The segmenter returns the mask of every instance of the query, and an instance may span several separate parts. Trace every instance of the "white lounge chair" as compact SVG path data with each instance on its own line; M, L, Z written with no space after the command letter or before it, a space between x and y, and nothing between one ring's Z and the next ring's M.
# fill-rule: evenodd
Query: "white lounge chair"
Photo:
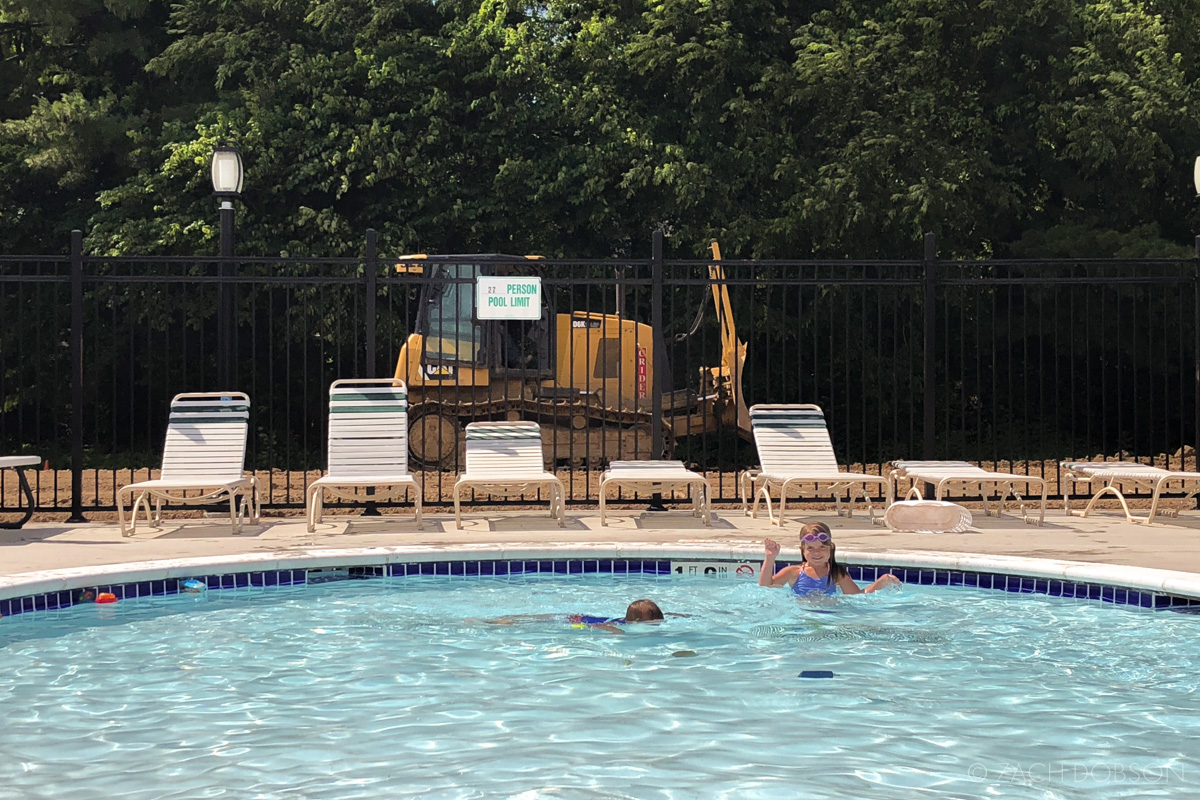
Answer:
M910 494L915 493L917 500L921 495L919 485L927 483L935 487L935 500L942 501L947 488L952 485L967 487L979 485L986 515L1001 516L1010 495L1019 503L1023 521L1041 526L1044 522L1047 499L1047 486L1045 480L1036 476L990 472L964 461L925 461L899 460L891 462L893 469L889 476L896 485L894 493L898 495L898 480L907 478L914 483ZM1025 483L1027 492L1041 488L1040 512L1035 519L1026 512L1026 501L1013 487L1013 483ZM989 486L1000 495L996 511L992 511L984 488Z
M163 502L181 502L191 504L214 504L228 499L233 533L238 534L248 512L252 523L258 523L260 510L260 492L257 478L244 472L249 412L249 400L246 394L238 392L181 393L173 398L164 446L160 478L122 486L116 497L122 535L131 536L135 532L139 506L144 506L148 523L157 528L161 526L161 510ZM126 525L124 504L127 497L133 497L130 524ZM194 497L184 493L192 491L202 492ZM154 504L153 516L150 509L151 500Z
M1186 493L1182 499L1186 501L1200 494L1200 472L1175 471L1133 462L1061 462L1064 508L1067 514L1086 517L1104 495L1111 494L1120 501L1129 522L1152 524L1157 514L1172 517L1178 516L1179 509L1159 509L1161 494L1171 483L1180 483L1180 490ZM1119 485L1131 485L1152 492L1150 509L1146 517L1133 514ZM1071 486L1076 483L1086 483L1094 490L1090 501L1082 512L1073 511L1070 506Z
M852 512L853 489L857 488L867 507L871 522L883 525L883 518L877 518L865 487L874 486L881 489L889 506L893 498L891 481L886 477L841 471L837 462L821 407L811 404L757 405L750 408L751 424L762 470L742 472L740 483L743 509L746 513L748 492L754 492L754 503L749 515L756 517L760 498L765 499L769 516L773 524L782 525L788 493L812 484L809 494L834 497L838 515L850 516ZM775 517L771 505L771 490L779 491L779 516ZM842 507L841 494L845 490L849 498L846 509Z
M346 379L335 381L330 388L330 408L328 438L328 474L310 484L307 491L308 531L313 532L322 519L325 493L338 499L362 502L369 500L388 501L405 495L412 488L417 529L422 529L422 489L410 473L408 465L408 403L405 383L392 379ZM387 489L381 494L370 498L356 492L364 488Z
M0 522L0 529L19 529L32 517L36 504L32 491L22 467L39 467L43 459L35 455L28 456L8 456L0 457L0 470L8 468L13 470L17 477L19 495L25 499L25 506L21 509L23 516L18 522Z
M549 489L551 517L556 518L560 527L565 524L564 487L559 477L545 470L540 427L536 422L518 421L473 422L466 426L465 451L466 470L459 478L454 487L454 503L456 527L462 529L460 496L463 489L474 489L503 497L517 496L542 488Z
M683 462L671 460L647 460L643 461L613 461L601 478L599 508L601 525L606 525L606 508L607 490L610 486L616 488L625 487L649 492L682 489L690 490L693 506L693 515L701 517L704 525L711 526L711 514L708 495L709 484L703 475L686 469Z

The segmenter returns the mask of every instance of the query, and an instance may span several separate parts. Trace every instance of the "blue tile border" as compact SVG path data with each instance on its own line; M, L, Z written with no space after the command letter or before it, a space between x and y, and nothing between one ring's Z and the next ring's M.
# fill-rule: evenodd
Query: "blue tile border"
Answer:
M481 577L502 577L540 574L553 575L605 574L671 576L671 559L578 558L574 559L516 559L512 560L464 559L331 567L246 571L91 586L85 587L96 594L110 593L122 600L182 594L185 580L201 580L209 590L258 589L315 584L332 580L356 580L418 576ZM853 580L870 583L889 571L906 584L977 588L1016 593L1026 593L1200 615L1200 599L1091 583L993 573L919 567L847 566ZM57 610L92 601L83 599L84 588L29 595L0 600L0 618L33 612Z

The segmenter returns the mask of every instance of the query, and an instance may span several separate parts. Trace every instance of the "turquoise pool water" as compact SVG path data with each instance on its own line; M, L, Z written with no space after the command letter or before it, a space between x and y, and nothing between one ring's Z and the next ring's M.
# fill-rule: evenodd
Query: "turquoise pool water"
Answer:
M816 604L736 580L607 576L377 579L292 588L228 591L85 606L0 620L0 798L391 798L408 796L558 798L999 797L1075 798L1194 797L1200 789L1199 616L964 588L919 587ZM507 626L471 621L520 614L582 613L617 616L638 596L656 599L665 611L691 614L613 634L550 620L519 620ZM833 672L833 678L800 678L801 672Z

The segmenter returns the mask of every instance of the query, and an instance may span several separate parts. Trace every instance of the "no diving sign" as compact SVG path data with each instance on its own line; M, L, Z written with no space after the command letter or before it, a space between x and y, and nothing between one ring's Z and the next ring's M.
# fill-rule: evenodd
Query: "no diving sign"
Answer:
M476 317L481 320L537 320L541 318L541 307L542 285L540 277L510 277L480 276L477 279L476 306Z
M746 562L690 561L671 561L671 568L672 574L681 575L690 575L729 578L757 578L758 568L753 564Z

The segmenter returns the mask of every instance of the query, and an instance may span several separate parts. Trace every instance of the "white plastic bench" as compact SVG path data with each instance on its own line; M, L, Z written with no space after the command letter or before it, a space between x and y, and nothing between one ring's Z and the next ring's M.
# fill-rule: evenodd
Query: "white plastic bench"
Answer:
M6 456L0 458L0 469L13 469L17 476L19 489L19 493L25 498L24 514L18 522L0 522L0 528L7 529L19 529L31 518L35 507L35 501L23 467L31 466L36 467L42 463L42 459L38 456Z
M1174 471L1135 462L1061 462L1064 509L1068 515L1088 516L1100 498L1111 493L1120 503L1129 522L1151 524L1157 514L1173 517L1178 516L1178 509L1159 509L1161 495L1170 483L1179 483L1185 502L1200 493L1200 472ZM1132 485L1152 492L1151 506L1146 516L1140 516L1133 514L1119 485ZM1082 512L1071 510L1070 497L1073 483L1086 483L1094 490L1090 501Z
M935 499L942 502L946 489L951 485L969 486L979 485L986 515L999 517L1003 514L1007 500L1011 495L1019 504L1023 522L1041 526L1044 522L1047 500L1047 486L1045 480L1037 476L1008 473L990 472L964 461L932 461L899 460L891 462L893 469L889 477L896 484L895 493L899 493L898 480L911 479L918 500L921 495L918 485L926 483L935 486ZM1040 509L1036 518L1027 512L1025 499L1014 488L1013 483L1025 483L1027 493L1040 490L1041 496ZM984 486L990 486L999 496L997 508L993 514Z
M774 525L782 525L789 493L804 493L817 496L833 496L838 515L852 516L854 490L861 496L873 524L883 525L884 520L877 517L866 487L878 488L885 497L885 508L893 500L892 481L882 476L842 471L835 455L822 409L813 404L758 404L749 409L753 434L761 466L761 470L747 470L740 477L743 511L756 518L760 499L765 501L769 518ZM779 492L779 516L772 511L771 490ZM841 492L847 492L848 504L843 509ZM748 508L748 497L753 492L754 505Z
M460 496L463 489L474 489L503 497L519 496L533 490L548 488L550 496L550 512L561 528L565 524L564 487L559 477L545 470L540 427L537 422L517 421L472 422L466 426L465 458L466 470L459 478L454 487L454 503L456 527L462 529Z
M647 460L643 461L614 461L602 476L599 506L601 526L606 525L606 509L607 489L623 487L642 491L657 492L685 489L689 490L693 504L693 516L701 516L704 526L711 526L711 513L709 501L709 484L703 475L686 469L683 462L671 460Z
M356 493L357 489L387 487L387 492L369 499L388 500L405 495L412 488L417 529L422 529L421 487L410 473L408 465L408 408L406 387L403 382L391 379L345 379L336 381L330 386L330 410L328 436L328 470L326 475L310 484L308 491L308 531L313 532L322 519L323 501L326 492L339 499L360 501L365 499Z
M259 484L257 478L244 472L250 401L246 394L238 392L181 393L173 398L164 446L160 478L135 483L122 487L117 494L118 516L123 536L134 535L139 507L144 509L148 522L156 528L161 526L163 502L212 504L228 500L233 534L240 533L244 518L248 515L253 524L259 520ZM124 504L132 496L131 518L127 527ZM190 491L199 491L200 495L188 496Z

